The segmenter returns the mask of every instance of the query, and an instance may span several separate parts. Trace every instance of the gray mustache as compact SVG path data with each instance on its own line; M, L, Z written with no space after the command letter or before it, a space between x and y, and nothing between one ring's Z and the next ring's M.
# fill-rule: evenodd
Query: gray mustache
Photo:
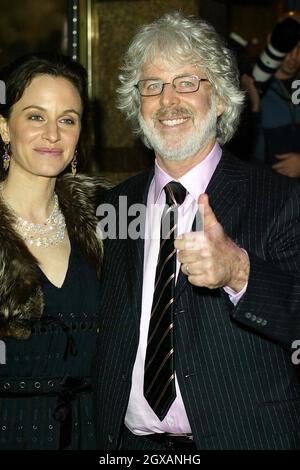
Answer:
M188 109L184 108L161 108L153 114L153 118L155 119L159 119L167 117L180 117L189 116L193 117L194 115L192 111Z

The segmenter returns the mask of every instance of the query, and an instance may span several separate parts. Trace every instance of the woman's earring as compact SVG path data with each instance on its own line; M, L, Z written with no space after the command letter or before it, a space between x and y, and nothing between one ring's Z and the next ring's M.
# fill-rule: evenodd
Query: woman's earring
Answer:
M4 153L2 157L3 163L3 167L5 171L7 171L9 167L11 158L8 152L10 151L10 147L9 143L5 143L4 146Z
M71 168L72 174L75 178L77 171L77 151L76 149L71 163Z

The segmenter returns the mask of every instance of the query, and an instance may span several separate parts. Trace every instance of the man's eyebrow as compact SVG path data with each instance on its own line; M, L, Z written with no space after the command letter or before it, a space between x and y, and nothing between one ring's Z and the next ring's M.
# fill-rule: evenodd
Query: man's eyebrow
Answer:
M45 112L47 111L46 109L40 106L36 105L30 105L26 107L21 111L24 111L32 108L34 109L38 109ZM70 109L72 108L64 110L61 114L73 113L81 117L81 114L77 111L74 109Z

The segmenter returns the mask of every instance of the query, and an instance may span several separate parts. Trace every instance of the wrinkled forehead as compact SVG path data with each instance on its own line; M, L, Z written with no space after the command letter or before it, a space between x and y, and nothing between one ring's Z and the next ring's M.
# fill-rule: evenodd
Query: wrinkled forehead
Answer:
M166 58L164 54L158 53L149 55L144 63L141 68L141 77L150 76L155 76L159 77L160 75L169 74L173 76L177 75L186 74L197 74L201 73L201 75L204 79L206 69L202 65L201 61L194 56L186 57L181 57L180 55L176 55L167 57Z

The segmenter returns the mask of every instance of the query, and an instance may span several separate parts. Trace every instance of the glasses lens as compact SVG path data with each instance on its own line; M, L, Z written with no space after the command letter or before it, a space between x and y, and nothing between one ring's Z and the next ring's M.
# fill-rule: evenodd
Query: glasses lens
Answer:
M163 84L163 82L159 80L154 80L148 79L146 80L140 80L138 83L138 87L139 91L142 96L152 96L160 94L162 90Z
M182 93L187 93L194 92L198 90L200 81L198 77L194 76L179 76L181 77L176 77L173 82L174 86L175 87L177 92Z

